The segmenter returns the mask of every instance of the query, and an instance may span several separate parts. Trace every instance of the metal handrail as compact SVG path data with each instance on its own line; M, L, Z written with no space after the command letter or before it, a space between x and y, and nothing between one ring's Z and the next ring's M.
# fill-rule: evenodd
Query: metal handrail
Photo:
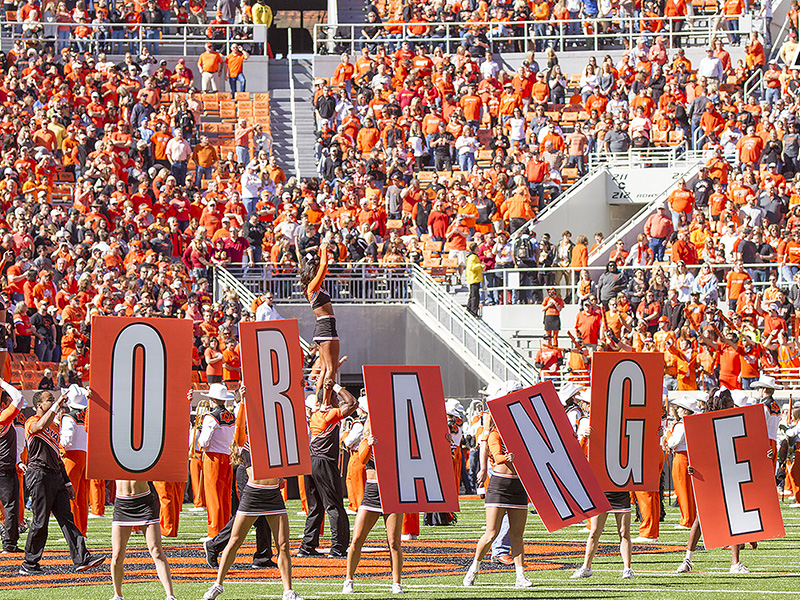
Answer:
M592 40L593 50L599 49L602 41L626 42L632 48L641 35L661 35L668 39L669 47L675 47L672 40L678 38L699 40L698 45L708 45L718 15L688 15L684 17L622 17L612 16L606 19L572 19L540 21L491 22L487 21L453 22L433 21L421 23L397 22L384 23L316 24L314 28L314 47L316 53L323 47L330 52L332 44L348 45L351 53L365 44L393 46L404 40L423 40L427 43L444 44L461 38L460 34L469 29L484 30L492 43L524 42L526 48L539 43L566 50L569 42L580 40ZM356 34L368 26L389 29L400 29L400 33L374 39L359 38ZM598 21L619 26L619 30L608 33L599 33ZM426 27L429 31L423 35L408 33L419 27ZM671 25L673 21L677 23L687 23L687 27L679 32ZM647 25L662 23L661 28L651 34ZM572 25L576 25L580 33L569 33ZM584 33L585 25L591 25L592 33ZM343 29L348 35L338 35ZM544 35L541 31L542 26L546 27ZM547 34L547 29L556 31Z
M223 46L226 53L230 52L230 44L263 44L263 55L267 57L267 26L262 24L228 23L230 24L164 23L160 24L116 22L103 23L102 28L109 31L109 37L97 38L99 28L93 23L71 23L67 24L41 21L34 23L16 21L0 20L0 46L19 40L27 43L46 42L53 42L58 50L71 44L92 48L99 44L108 46L114 49L128 47L133 43L139 49L145 44L154 43L159 45L159 55L170 54L170 50L176 53L180 58L203 53L205 43L212 42L216 47ZM85 38L76 38L71 34L78 26L85 26L93 30L92 36ZM211 27L225 30L224 38L210 39L205 32ZM71 31L68 39L58 39L56 30L60 26L68 26ZM43 30L39 35L32 35L24 33L30 25L40 26ZM145 29L161 30L158 38L148 39L145 34ZM124 38L111 37L111 27L121 27ZM246 36L240 40L235 38L236 32L245 32ZM106 54L122 54L117 52L109 52Z
M470 355L489 369L498 380L517 379L525 385L532 385L538 382L538 374L531 364L507 341L483 321L472 315L436 282L420 266L413 264L410 270L412 276L413 288L412 298L415 304L424 310L450 333L453 339Z
M636 168L645 165L656 167L675 167L677 163L685 161L685 155L687 148L685 140L674 146L638 148L630 148L627 152L613 153L604 152L591 154L589 158L589 172L601 166L611 167Z
M290 92L290 107L293 147L293 153L295 173L300 174L300 167L298 141L296 98L295 85L293 63L294 59L293 54L293 31L290 27L288 31L288 50L287 55L289 84Z

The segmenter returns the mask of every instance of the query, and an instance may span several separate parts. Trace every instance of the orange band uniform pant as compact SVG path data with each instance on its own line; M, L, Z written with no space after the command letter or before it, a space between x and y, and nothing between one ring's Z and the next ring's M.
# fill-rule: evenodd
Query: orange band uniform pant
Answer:
M89 481L85 478L86 470L86 460L87 452L78 450L70 450L65 452L62 460L64 464L66 472L76 494L75 499L70 501L71 509L76 527L85 536L87 531L89 507Z
M89 481L89 497L91 513L96 516L103 516L105 513L105 480L93 479Z
M462 459L462 449L460 445L453 449L452 455L453 459L454 473L457 492L460 490L461 479Z
M688 473L688 457L686 452L675 452L673 456L672 478L681 513L680 526L691 527L696 519L696 510L691 479L691 477Z
M363 498L365 486L365 467L359 458L357 451L352 451L349 458L347 471L346 482L348 501L348 509L354 512L358 510Z
M202 465L202 458L198 457L194 458L190 458L190 472L193 496L193 505L196 507L206 507L205 498Z
M169 537L177 537L179 525L179 519L182 506L185 484L184 482L169 482L155 481L153 484L159 497L161 529L162 536Z
M205 453L203 460L203 473L205 497L208 517L207 533L208 537L215 537L228 521L231 513L231 489L233 476L229 455L221 453Z
M639 529L639 535L643 537L654 539L659 537L660 530L659 526L660 516L660 491L637 492L635 494L636 499L641 515L641 521ZM663 469L665 459L662 451L659 472Z
M793 456L793 461L790 468L787 460L787 473L785 489L793 494L795 502L800 503L800 444L798 444Z
M402 531L402 535L414 535L418 536L420 531L419 517L419 513L405 513L403 516Z

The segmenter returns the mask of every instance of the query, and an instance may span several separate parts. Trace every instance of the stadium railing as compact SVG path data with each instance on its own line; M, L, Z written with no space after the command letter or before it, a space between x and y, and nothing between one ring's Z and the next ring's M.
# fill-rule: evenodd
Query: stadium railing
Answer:
M698 157L697 153L688 154L686 141L682 141L677 145L671 146L639 148L631 148L626 152L597 152L589 154L589 172L601 166L611 167L632 168L652 167L663 168L674 168L678 162L684 162L689 159L694 159Z
M248 45L259 54L267 55L267 26L257 24L180 24L176 23L162 24L135 24L136 30L130 31L131 23L105 23L102 28L110 30L107 36L98 37L96 27L92 24L71 24L70 37L61 39L57 37L57 24L48 22L24 23L5 19L0 21L0 47L9 48L17 40L33 46L37 43L54 43L57 51L67 46L83 51L97 52L101 50L110 55L118 55L130 51L138 53L144 45L159 49L153 55L174 55L184 57L200 55L205 49L205 43L212 42L219 52L229 53L232 44ZM75 32L80 25L85 25L93 31L92 36L81 38L75 36ZM115 26L122 27L122 34L126 37L112 37L111 28ZM151 29L158 32L157 36L149 37L147 32ZM29 28L34 25L41 30L33 34ZM217 32L212 38L207 35L209 28Z
M341 52L346 49L353 53L366 44L370 46L383 45L394 47L406 40L431 44L455 45L446 51L454 51L469 30L484 31L497 52L499 46L521 46L518 51L534 48L541 49L551 46L558 50L596 50L617 45L633 48L641 36L665 36L668 47L707 45L717 29L716 25L719 15L688 15L684 17L613 17L605 19L583 19L548 21L480 22L396 22L386 23L316 24L314 28L314 48L317 53ZM384 34L374 39L363 38L361 32L366 25L383 28ZM423 35L414 35L416 30L428 29ZM579 42L586 45L579 47Z

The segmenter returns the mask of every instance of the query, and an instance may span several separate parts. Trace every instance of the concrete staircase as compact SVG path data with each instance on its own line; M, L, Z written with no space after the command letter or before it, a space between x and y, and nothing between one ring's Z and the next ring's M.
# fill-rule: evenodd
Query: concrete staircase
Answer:
M312 177L317 175L313 149L315 141L315 123L311 102L313 98L313 85L312 62L311 58L295 58L293 64L297 135L296 140L293 132L291 107L292 93L289 80L289 59L272 60L269 66L270 113L273 142L273 152L279 164L289 176L296 174L301 177ZM294 152L297 143L299 158L299 174L295 167Z

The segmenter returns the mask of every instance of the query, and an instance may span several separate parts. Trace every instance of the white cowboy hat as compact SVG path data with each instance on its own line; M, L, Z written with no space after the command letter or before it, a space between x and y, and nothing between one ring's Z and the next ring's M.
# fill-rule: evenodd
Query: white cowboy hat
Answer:
M591 388L585 388L579 392L576 396L577 399L582 402L591 403Z
M358 398L358 408L364 412L369 414L368 401L367 397L368 396L364 395Z
M309 394L306 398L305 400L305 404L306 408L313 410L317 407L317 398L316 394Z
M487 400L493 400L504 396L523 388L522 384L517 380L507 380L500 383L494 384L487 386L486 391Z
M207 396L211 399L219 401L226 401L235 399L233 393L229 391L225 384L219 383L210 384Z
M774 377L766 375L761 375L758 380L750 384L750 388L766 388L776 390L783 389L776 381Z
M683 396L678 398L671 401L671 404L683 408L692 412L696 413L700 412L699 406L695 400L687 396Z
M456 399L446 399L445 406L447 416L453 416L464 417L464 411L463 407L460 402Z
M740 407L746 406L752 404L752 399L750 395L745 392L741 390L730 390L731 396L735 406Z
M79 410L83 410L87 408L88 401L86 395L86 390L76 384L72 384L69 388L66 389L67 401L68 408Z
M576 384L572 382L568 382L558 393L559 398L562 404L562 405L566 406L567 401L574 396L584 389L584 386Z

